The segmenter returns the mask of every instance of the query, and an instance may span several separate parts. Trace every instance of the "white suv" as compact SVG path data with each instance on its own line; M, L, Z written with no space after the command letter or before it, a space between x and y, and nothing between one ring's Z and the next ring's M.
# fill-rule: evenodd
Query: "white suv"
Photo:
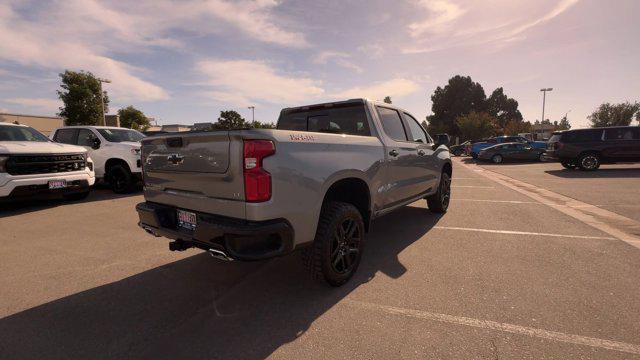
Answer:
M57 142L76 145L84 147L95 164L95 174L98 179L102 179L111 185L115 193L127 193L133 191L136 185L141 179L140 141L145 135L135 130L116 127L88 126L70 126L56 129L51 134L51 139Z
M31 127L6 123L0 123L0 202L7 202L17 200L28 200L36 198L48 198L62 196L67 199L78 200L86 197L95 181L93 165L84 148L52 142L48 138Z

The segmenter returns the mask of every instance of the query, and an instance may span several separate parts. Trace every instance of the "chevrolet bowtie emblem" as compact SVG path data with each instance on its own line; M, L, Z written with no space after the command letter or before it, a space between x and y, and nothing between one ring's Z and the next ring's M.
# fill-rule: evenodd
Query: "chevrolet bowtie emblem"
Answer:
M167 156L167 160L173 164L173 165L177 165L182 163L185 157L179 154L171 154Z

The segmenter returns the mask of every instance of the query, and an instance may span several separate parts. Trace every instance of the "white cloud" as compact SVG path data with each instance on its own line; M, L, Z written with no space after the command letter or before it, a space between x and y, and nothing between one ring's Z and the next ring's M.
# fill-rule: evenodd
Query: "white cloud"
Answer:
M362 67L359 66L350 60L351 55L347 53L334 51L324 51L314 56L312 61L316 64L326 64L332 62L339 66L352 70L358 73L362 73L364 71Z
M315 99L323 95L324 91L321 87L320 81L295 74L287 74L279 72L266 62L247 60L206 60L198 63L197 68L200 73L205 76L207 85L213 89L204 93L218 101L236 106L245 106L255 102L260 102L284 104L292 104L309 101L311 99Z
M419 85L414 81L404 78L396 78L386 81L380 82L367 86L358 86L335 93L332 97L345 99L354 98L369 98L375 100L381 100L390 95L393 98L401 98L416 92L420 89Z
M50 2L36 3L9 2L0 4L0 62L16 63L26 67L51 69L58 72L65 69L90 71L98 76L110 79L112 84L106 86L112 98L119 102L165 100L169 98L169 92L152 81L145 79L150 73L147 69L136 67L115 58L115 54L148 52L156 47L170 48L174 49L185 46L176 34L186 33L201 35L217 34L229 32L229 28L257 41L288 47L301 48L309 46L303 34L286 30L280 25L284 22L274 17L272 12L280 3L273 0L244 1L234 2L218 0L202 1L198 0L180 1L163 0L127 2L120 1L70 0L55 0ZM26 12L26 7L34 7Z
M94 72L97 76L106 77L113 81L113 85L109 90L113 97L120 100L129 100L133 99L144 101L163 100L168 98L167 92L159 86L143 79L138 75L142 71L121 61L115 60L103 54L103 50L98 37L93 44L90 39L84 39L91 31L83 32L83 27L76 28L72 19L63 16L62 20L69 21L69 25L43 19L42 24L38 21L23 18L6 4L0 6L0 60L17 63L29 67L34 67L53 69L60 71L64 69L78 70L82 69ZM78 30L78 37L66 34ZM54 17L60 14L54 13ZM83 17L80 22L84 21Z
M442 50L455 47L491 44L502 46L506 44L526 38L525 33L529 30L562 14L581 0L552 0L553 6L548 6L549 1L530 2L524 5L516 2L487 1L481 2L458 0L454 3L449 0L430 2L426 0L419 0L418 5L422 8L428 10L431 15L427 20L409 24L407 30L416 40L401 49L403 54L416 54Z
M452 22L453 22L462 16L466 12L459 5L447 0L418 0L417 5L429 11L430 15L428 19L420 22L415 22L408 25L411 36L418 37L426 33L440 33L448 29Z
M20 105L26 108L34 108L45 111L50 112L57 112L59 108L62 104L60 100L45 98L12 98L3 100L8 103Z

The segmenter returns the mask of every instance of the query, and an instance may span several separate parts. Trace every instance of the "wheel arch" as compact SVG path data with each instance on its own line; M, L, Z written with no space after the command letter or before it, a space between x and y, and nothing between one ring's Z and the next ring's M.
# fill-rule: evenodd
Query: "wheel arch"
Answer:
M367 181L361 177L357 176L346 176L335 179L329 182L323 196L322 205L323 206L330 201L339 201L349 203L355 206L361 214L365 225L365 231L369 230L371 218L372 201L370 187Z
M112 167L116 165L122 165L130 172L132 171L131 170L128 163L124 159L118 158L109 158L105 163L105 174L107 174Z

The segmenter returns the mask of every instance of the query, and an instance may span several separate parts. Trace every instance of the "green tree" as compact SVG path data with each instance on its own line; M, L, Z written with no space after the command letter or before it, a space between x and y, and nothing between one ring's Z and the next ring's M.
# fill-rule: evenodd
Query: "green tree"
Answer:
M275 124L269 123L263 122L265 123L255 120L257 121L254 121L249 123L249 127L254 128L270 129L274 129L275 128Z
M232 110L226 111L221 111L218 120L214 125L214 128L219 129L236 129L245 128L249 127L249 123L236 111Z
M640 103L636 102L635 103L625 102L617 104L603 103L590 115L588 117L592 127L626 126L630 125L635 115L636 120L640 121Z
M456 124L462 141L467 140L480 139L496 135L495 119L487 113L480 113L473 111L468 114L459 116L456 120Z
M486 111L486 96L483 88L480 84L475 82L468 76L463 76L457 75L449 79L447 86L446 84L443 88L438 86L431 97L432 103L432 115L428 116L429 126L429 131L436 133L440 133L445 132L452 136L461 136L461 131L457 124L457 118L464 116L473 112L481 113Z
M532 133L532 124L529 122L514 120L510 120L502 129L502 135L516 135L520 133Z
M523 117L518 108L518 103L516 100L505 95L502 87L498 87L493 92L486 102L487 112L496 119L498 126L504 129L510 121L522 121Z
M567 115L565 115L559 122L557 125L557 130L568 130L572 127L571 126L568 120Z
M144 130L148 129L151 125L149 119L145 116L143 112L130 105L130 106L118 110L118 114L120 118L120 126L127 128Z
M392 101L390 96L386 96L383 101L385 102L383 103L392 104Z
M61 90L56 91L63 104L58 115L64 118L67 125L94 125L99 124L103 114L108 112L109 99L106 91L100 92L101 85L97 78L90 72L86 72L82 71L78 72L67 70L63 73L59 74L61 81ZM104 109L101 108L101 96L104 100Z

